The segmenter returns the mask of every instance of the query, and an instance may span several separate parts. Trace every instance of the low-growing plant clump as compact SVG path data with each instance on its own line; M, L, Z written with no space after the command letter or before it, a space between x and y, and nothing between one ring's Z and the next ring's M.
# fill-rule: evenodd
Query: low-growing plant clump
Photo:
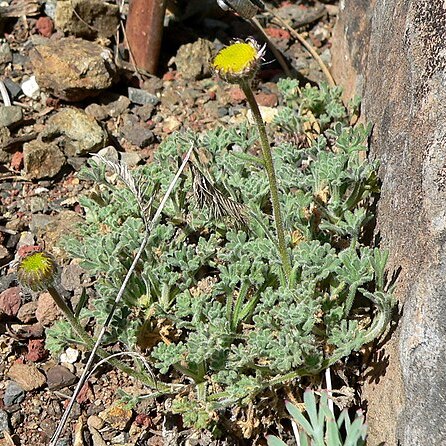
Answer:
M69 255L82 260L81 264L95 280L96 298L80 310L80 321L93 319L99 327L104 323L146 230L146 221L153 215L182 161L182 157L193 145L193 155L164 208L159 223L153 227L135 274L131 276L105 339L104 344L120 342L125 350L141 352L151 365L157 380L159 393L174 393L172 411L182 414L184 425L202 429L217 426L221 418L233 408L249 406L255 409L259 396L307 376L315 375L380 336L389 322L393 298L385 283L386 252L364 245L364 229L373 218L370 206L379 190L376 171L379 164L364 159L370 129L362 125L350 126L352 112L342 104L340 88L301 86L294 80L284 79L277 84L284 99L269 131L274 137L272 152L285 245L282 251L277 240L278 229L270 198L271 188L258 140L258 129L248 124L219 128L199 134L192 132L176 133L161 144L152 163L133 171L135 189L115 181L120 166L116 166L114 177L106 176L106 163L93 162L87 174L98 186L93 194L80 200L86 211L86 218L78 233L67 238L64 245ZM67 323L60 322L47 331L47 346L55 352L80 339ZM284 254L289 260L290 269L284 267ZM243 435L253 434L248 428Z

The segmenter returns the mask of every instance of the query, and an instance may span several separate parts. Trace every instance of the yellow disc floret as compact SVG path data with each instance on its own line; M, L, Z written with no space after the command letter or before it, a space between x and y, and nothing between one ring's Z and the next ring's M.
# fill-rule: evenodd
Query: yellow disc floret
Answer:
M221 50L214 59L212 65L213 70L224 80L231 83L238 83L241 81L251 79L255 74L259 68L259 64L264 52L264 48L261 49L255 41L250 39L246 42L237 42Z
M55 283L58 277L58 267L53 257L49 254L43 251L33 252L26 255L19 261L17 269L17 277L22 286L29 288L34 291L41 291L47 289Z

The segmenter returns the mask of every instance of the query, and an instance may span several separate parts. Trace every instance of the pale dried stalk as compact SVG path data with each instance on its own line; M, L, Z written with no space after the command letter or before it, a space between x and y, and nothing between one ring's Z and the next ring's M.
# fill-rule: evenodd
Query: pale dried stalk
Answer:
M325 369L325 374L326 386L328 394L328 406L330 410L334 417L334 405L332 397L332 387L331 372L330 367L327 367L326 371Z
M11 106L11 103L8 92L3 81L0 80L0 93L5 107L6 106Z

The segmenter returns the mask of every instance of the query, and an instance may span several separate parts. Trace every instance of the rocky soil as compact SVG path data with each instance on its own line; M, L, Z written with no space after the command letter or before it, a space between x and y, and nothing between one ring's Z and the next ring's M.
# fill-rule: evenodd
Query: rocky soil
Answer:
M54 254L61 266L61 281L68 299L75 303L91 282L75 259L68 258L58 245L60 238L82 221L83 211L78 198L94 189L94 184L80 179L77 173L95 153L122 160L132 167L148 163L160 142L172 132L184 129L202 130L219 125L231 125L246 119L246 105L240 88L219 82L209 71L208 62L212 54L233 38L260 37L251 26L233 14L220 12L214 6L207 9L192 0L184 11L168 12L158 77L136 72L129 62L122 29L129 8L126 2L109 3L82 0L60 1L7 0L0 2L0 73L2 96L0 116L0 445L47 445L86 362L86 353L78 348L68 348L59 358L51 357L45 347L45 329L61 316L48 293L31 293L20 288L14 275L14 261L26 246L41 245ZM96 372L81 392L65 434L58 445L171 445L244 444L241 439L211 441L207 435L184 431L160 400L140 403L131 411L122 405L116 391L118 387L132 394L144 394L144 388L118 371L103 367ZM329 2L298 1L269 4L314 46L326 64L330 63L331 32L337 11L336 5ZM284 29L280 29L266 12L258 17L271 39L287 58L297 77L312 82L325 81L317 62ZM283 73L268 51L256 87L258 101L266 117L278 103L276 83ZM110 347L111 351L119 351L120 345Z

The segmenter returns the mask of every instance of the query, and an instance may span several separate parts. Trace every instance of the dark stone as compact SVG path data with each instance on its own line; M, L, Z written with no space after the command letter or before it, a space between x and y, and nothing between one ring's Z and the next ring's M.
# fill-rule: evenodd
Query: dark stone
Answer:
M154 142L156 138L153 132L147 127L144 124L138 123L134 125L126 124L121 129L122 136L128 141L132 144L137 146L143 148Z
M49 390L58 390L69 386L73 384L77 381L77 377L69 370L65 367L60 365L56 365L48 370L47 375L47 382Z
M128 97L131 102L138 105L146 105L150 104L152 105L156 105L160 102L159 98L155 95L147 91L140 89L129 87L128 90Z
M0 292L1 292L9 288L13 284L16 279L15 275L13 274L10 274L0 277Z
M3 81L4 83L6 88L12 100L13 99L17 99L22 90L20 85L17 83L8 78L7 78Z
M3 399L5 406L10 406L21 403L25 397L25 392L19 384L14 381L8 381Z
M446 41L443 36L446 11L441 1L422 0L415 2L407 0L391 0L384 2L362 0L354 2L341 2L341 13L336 35L343 41L344 51L334 48L334 73L345 73L337 79L347 78L350 93L359 92L363 95L362 115L367 123L374 124L370 156L381 161L380 175L382 182L382 192L378 207L378 229L382 247L390 250L389 272L401 269L395 292L404 308L397 330L376 361L386 370L384 376L371 378L365 387L363 395L368 401L367 417L370 428L369 444L385 442L387 446L437 445L446 444L446 405L443 398L446 393L446 298L446 135L446 88ZM351 79L357 71L362 80L356 83Z

